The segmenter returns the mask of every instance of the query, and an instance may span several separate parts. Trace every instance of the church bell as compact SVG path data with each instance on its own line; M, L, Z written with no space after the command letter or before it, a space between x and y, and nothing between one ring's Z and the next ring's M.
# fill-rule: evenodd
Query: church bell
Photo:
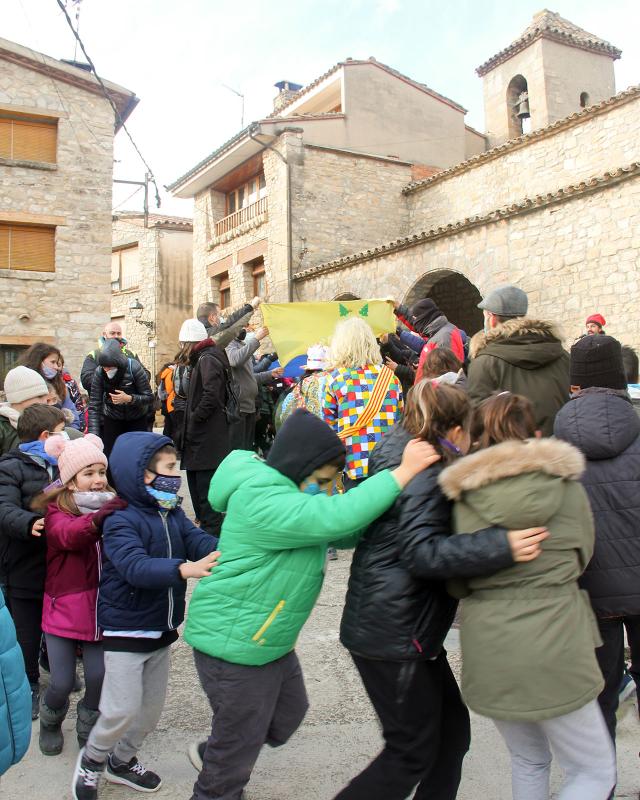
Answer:
M517 103L515 105L516 112L516 116L520 119L525 119L530 118L530 109L529 105L528 92L524 91L519 95Z

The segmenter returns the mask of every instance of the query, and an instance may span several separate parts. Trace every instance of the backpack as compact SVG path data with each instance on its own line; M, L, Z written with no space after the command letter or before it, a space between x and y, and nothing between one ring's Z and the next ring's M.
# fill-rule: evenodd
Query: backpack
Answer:
M226 394L225 404L223 409L228 425L231 425L240 421L241 417L240 412L240 404L239 399L240 391L239 386L233 377L231 368L223 365L224 376L225 380L225 396ZM192 379L197 382L198 378L202 382L200 374L200 358L189 377L189 382Z
M176 396L183 400L187 400L189 389L189 385L191 377L191 367L187 366L177 366L173 373L173 388Z

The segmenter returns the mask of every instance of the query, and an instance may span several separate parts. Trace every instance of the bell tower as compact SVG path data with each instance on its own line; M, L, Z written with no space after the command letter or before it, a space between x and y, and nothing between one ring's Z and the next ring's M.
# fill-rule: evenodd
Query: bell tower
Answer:
M554 12L545 9L535 15L531 23L519 38L477 68L476 73L483 78L485 124L490 148L533 130L544 127L560 119L610 97L615 94L614 61L621 56L621 51L606 41L580 28Z

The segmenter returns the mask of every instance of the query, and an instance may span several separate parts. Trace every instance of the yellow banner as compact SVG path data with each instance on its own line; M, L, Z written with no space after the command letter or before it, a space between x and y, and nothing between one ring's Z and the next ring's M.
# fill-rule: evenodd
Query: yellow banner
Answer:
M381 300L363 300L319 302L298 302L282 304L263 304L261 308L265 325L269 328L270 336L275 346L281 364L284 368L293 360L306 354L307 350L311 345L320 343L328 345L337 324L341 321L354 316L358 317L368 323L377 337L386 332L395 332L396 322L391 302Z

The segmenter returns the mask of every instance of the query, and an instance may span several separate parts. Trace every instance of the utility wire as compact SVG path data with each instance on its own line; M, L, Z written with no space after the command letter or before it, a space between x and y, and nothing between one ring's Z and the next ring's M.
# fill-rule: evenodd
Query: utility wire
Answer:
M65 6L62 0L56 0L57 3L64 15L68 25L77 41L88 63L100 86L105 97L110 104L120 125L127 135L130 141L145 167L155 188L156 202L158 209L161 204L159 189L155 177L151 168L145 159L128 129L118 109L108 91L104 83L98 74L95 65L88 54L83 42L73 24Z
M112 212L116 210L127 203L131 199L139 192L141 191L143 187L139 186L126 198L121 202L112 208Z

